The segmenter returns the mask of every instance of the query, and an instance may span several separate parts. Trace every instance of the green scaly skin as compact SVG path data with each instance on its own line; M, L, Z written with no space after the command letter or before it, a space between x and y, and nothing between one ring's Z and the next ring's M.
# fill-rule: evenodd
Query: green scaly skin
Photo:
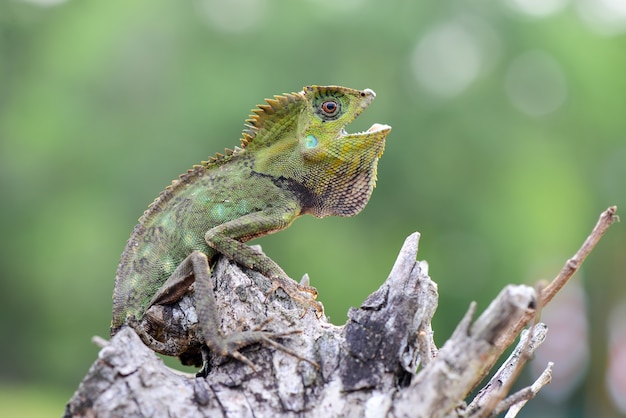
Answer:
M243 133L242 146L195 166L160 194L139 220L124 250L117 272L113 297L112 336L125 324L131 325L153 350L170 355L180 355L184 347L173 346L150 335L143 321L150 306L175 302L183 296L191 283L196 282L196 309L202 334L209 349L221 355L228 355L251 364L237 349L256 342L266 342L281 335L255 330L224 336L219 329L219 319L209 273L209 265L219 253L272 279L273 289L280 287L295 301L322 314L322 306L314 300L317 293L313 288L297 285L269 258L245 244L249 240L287 228L298 217L307 213L316 216L351 216L360 212L368 201L375 185L378 160L383 152L386 137L391 127L375 123L367 132L349 134L344 130L373 100L375 93L368 89L362 91L336 86L307 86L301 92L276 96L254 110ZM310 293L311 297L305 297L301 291Z

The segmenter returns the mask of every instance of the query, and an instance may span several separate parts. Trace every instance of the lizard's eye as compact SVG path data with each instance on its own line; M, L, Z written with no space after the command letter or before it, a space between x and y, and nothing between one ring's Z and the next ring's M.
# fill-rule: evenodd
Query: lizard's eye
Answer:
M342 108L343 102L341 97L335 97L328 95L325 96L317 97L314 103L314 111L319 118L320 118L322 122L328 122L336 120L340 118L343 114Z
M328 101L324 101L321 105L321 109L323 113L327 116L334 116L339 112L340 108L340 106L338 102L331 100L326 100Z

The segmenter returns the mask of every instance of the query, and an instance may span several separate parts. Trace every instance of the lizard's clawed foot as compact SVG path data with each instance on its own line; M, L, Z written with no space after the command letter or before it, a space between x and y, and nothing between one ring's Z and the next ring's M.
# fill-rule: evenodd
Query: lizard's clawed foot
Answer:
M317 289L311 286L303 284L299 284L289 278L275 277L270 280L272 280L272 286L266 295L266 299L268 298L279 288L283 289L292 300L306 308L311 308L315 309L317 318L320 318L323 314L323 305L315 300L318 295ZM304 280L305 283L308 283L308 280ZM309 294L306 297L305 294Z
M215 341L204 346L202 350L203 362L202 369L195 375L199 377L207 377L209 369L209 350L223 356L231 357L244 363L249 366L255 371L257 370L254 364L248 358L241 354L239 350L251 344L260 343L272 347L298 359L307 362L319 370L319 365L312 361L301 356L294 351L275 341L276 339L296 334L300 334L302 330L295 330L283 332L274 332L261 330L272 319L270 318L252 330L237 332L224 337L219 341Z

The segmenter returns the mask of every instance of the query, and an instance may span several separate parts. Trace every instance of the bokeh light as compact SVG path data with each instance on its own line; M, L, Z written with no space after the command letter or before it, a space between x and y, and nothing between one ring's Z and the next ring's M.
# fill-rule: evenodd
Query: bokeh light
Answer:
M200 17L204 19L207 24L216 30L228 33L244 32L260 25L264 19L267 7L266 0L230 0L226 2L218 0L192 0Z
M598 33L611 36L618 35L626 31L626 1L620 0L578 0L576 8L581 19L589 28Z
M541 18L550 16L563 11L568 4L570 0L507 0L506 2L509 7L516 11L529 16Z
M511 103L517 108L528 115L538 117L554 112L564 104L567 98L567 85L564 73L561 67L553 57L544 51L529 51L515 58L508 68L506 79L506 90Z
M462 93L480 76L486 73L493 65L498 53L498 41L492 29L483 21L474 17L463 16L446 21L431 28L420 38L413 52L411 63L414 77L423 89L435 96L443 98L450 98Z

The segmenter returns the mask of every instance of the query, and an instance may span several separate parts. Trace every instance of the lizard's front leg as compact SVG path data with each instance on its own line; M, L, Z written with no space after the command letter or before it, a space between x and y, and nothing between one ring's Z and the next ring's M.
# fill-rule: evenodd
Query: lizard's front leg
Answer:
M205 240L210 247L241 265L259 272L270 279L274 283L270 293L280 287L297 303L305 307L314 308L318 317L323 314L323 306L318 302L314 300L317 296L317 291L314 287L300 285L290 278L286 274L276 263L267 256L244 243L247 240L279 231L287 227L297 215L297 207L288 207L281 210L277 209L255 212L234 220L217 226L209 230L205 235ZM307 293L311 296L304 296L303 292Z

